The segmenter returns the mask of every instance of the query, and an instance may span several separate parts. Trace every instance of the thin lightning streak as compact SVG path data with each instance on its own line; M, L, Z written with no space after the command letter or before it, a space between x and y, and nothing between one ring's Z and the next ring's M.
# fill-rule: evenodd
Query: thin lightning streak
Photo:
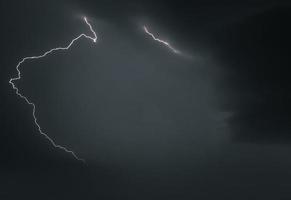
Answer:
M11 84L13 89L15 90L17 95L21 98L25 100L27 104L31 105L33 109L32 111L33 119L34 117L34 122L38 129L39 133L45 137L55 148L58 148L70 154L79 161L85 162L85 160L81 158L78 157L73 151L68 149L63 146L56 144L46 133L42 131L42 129L39 124L37 118L35 114L36 110L36 105L32 102L26 97L19 92L19 90L13 82L21 79L21 73L19 69L19 68L24 62L28 60L39 59L44 57L56 51L65 50L69 50L72 45L78 40L83 37L84 37L91 40L95 43L97 42L97 36L91 25L88 21L86 17L83 18L93 35L93 37L87 35L83 33L79 35L79 36L75 38L65 47L60 47L54 48L46 52L39 56L35 56L27 57L24 58L17 64L16 69L18 74L17 77L12 78L9 80L9 84Z
M175 53L178 54L182 53L178 50L177 50L169 44L169 42L162 40L156 37L150 32L146 26L143 26L144 31L154 39L154 40L159 42L160 43L161 43L166 46Z

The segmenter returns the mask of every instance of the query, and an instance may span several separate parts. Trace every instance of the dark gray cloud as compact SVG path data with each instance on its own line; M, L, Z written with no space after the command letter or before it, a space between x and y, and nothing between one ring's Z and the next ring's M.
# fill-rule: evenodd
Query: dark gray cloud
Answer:
M216 38L220 44L225 44L221 54L221 58L224 63L225 76L223 81L226 88L225 108L234 115L229 119L229 123L234 132L236 139L259 142L289 142L290 140L290 92L289 70L290 62L289 50L290 44L290 30L287 25L290 18L289 7L278 6L256 15L247 18L238 23L221 28Z
M14 1L1 1L1 16L3 20L1 35L1 53L0 134L1 161L0 170L0 199L105 199L211 199L215 198L232 199L289 199L290 148L284 145L233 143L231 138L236 137L254 142L266 140L273 143L279 138L288 142L287 134L279 134L268 130L288 130L288 69L288 51L282 51L289 46L287 24L289 16L286 10L271 11L275 3L259 1L233 3L226 1L184 1L176 2L154 1L31 1L22 2ZM31 108L18 99L8 84L9 77L14 76L16 62L23 56L32 55L60 45L64 45L79 33L89 31L81 19L84 14L88 16L100 39L96 45L82 39L71 51L53 55L44 59L26 63L22 69L24 78L16 84L37 104L37 115L44 130L58 142L71 148L89 161L87 167L76 161L66 153L55 149L38 133L32 121ZM194 56L192 60L177 56L148 38L139 26L146 22L153 30L182 50ZM234 116L228 121L224 120L229 116ZM282 65L277 65L278 59Z
M135 36L129 35L108 22L107 23L91 20L99 38L97 45L86 39L79 40L69 52L61 52L36 61L28 62L23 65L23 79L17 83L23 88L22 90L33 102L37 102L39 122L44 128L58 143L66 144L79 152L89 159L104 159L104 162L147 163L159 161L166 162L173 160L170 156L172 152L189 156L196 153L194 149L206 149L208 145L217 139L213 131L220 125L216 121L216 117L219 113L215 108L216 97L210 73L205 66L209 63L200 58L196 61L174 54L167 48L152 40L141 29L135 32Z

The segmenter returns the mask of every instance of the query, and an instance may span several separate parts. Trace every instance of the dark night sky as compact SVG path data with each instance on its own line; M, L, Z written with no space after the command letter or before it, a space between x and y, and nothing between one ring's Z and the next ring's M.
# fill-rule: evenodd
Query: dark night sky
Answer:
M116 1L73 0L29 1L4 0L0 2L2 25L1 31L0 100L0 200L27 199L180 199L290 199L291 175L290 91L291 87L289 76L290 18L290 5L284 1L189 1ZM33 122L31 107L17 97L8 82L16 73L15 67L22 57L39 54L54 47L66 45L71 39L84 32L91 34L82 18L86 14L98 36L97 44L82 38L68 51L55 53L45 58L24 63L21 69L23 77L16 85L37 105L37 116L42 127L56 142L74 150L79 156L87 160L87 166L77 161L69 154L55 148L39 134ZM186 54L192 56L178 56L149 38L141 29L144 24Z

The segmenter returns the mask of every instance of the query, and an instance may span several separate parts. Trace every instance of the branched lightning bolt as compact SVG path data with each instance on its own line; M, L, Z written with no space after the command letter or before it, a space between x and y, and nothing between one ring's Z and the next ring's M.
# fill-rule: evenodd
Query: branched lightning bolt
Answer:
M25 100L27 104L31 105L33 109L32 111L33 119L34 117L34 122L38 129L39 133L45 137L55 148L58 148L70 154L79 161L85 162L85 160L81 158L80 158L71 150L70 150L63 146L56 144L53 139L50 138L46 133L42 131L42 129L39 124L37 118L35 114L36 110L36 105L32 102L26 97L19 92L19 90L13 82L21 79L21 73L19 69L19 68L24 62L28 60L39 59L44 57L56 51L64 50L68 50L76 41L83 37L92 40L95 44L97 40L97 36L91 25L88 21L86 17L83 18L85 22L89 27L93 35L93 37L87 35L83 33L79 35L79 36L75 38L65 47L60 47L54 48L38 56L32 56L23 58L17 65L16 67L17 73L18 73L16 77L12 78L9 80L9 84L11 84L13 89L15 90L17 95L21 98Z
M170 45L169 42L162 40L154 36L155 35L151 33L146 26L143 26L144 31L149 35L156 41L160 43L161 43L167 47L172 51L177 54L180 54L181 52Z

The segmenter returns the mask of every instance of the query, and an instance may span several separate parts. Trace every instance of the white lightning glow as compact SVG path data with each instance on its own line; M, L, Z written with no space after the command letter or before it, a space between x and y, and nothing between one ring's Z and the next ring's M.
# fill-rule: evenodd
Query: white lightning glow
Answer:
M143 26L144 31L149 35L156 41L160 43L161 43L167 47L172 51L177 54L180 54L181 52L170 45L169 42L165 41L154 36L155 35L151 33L146 26Z
M78 157L73 151L68 149L65 147L55 143L54 140L49 137L46 133L42 131L42 129L39 124L37 118L35 114L36 110L36 105L32 102L26 97L19 92L19 90L13 82L21 79L21 72L19 68L24 62L28 60L39 59L44 57L56 51L67 50L78 40L83 37L84 37L91 40L95 43L97 42L97 36L91 25L88 21L86 17L83 18L93 35L93 37L87 35L83 33L78 36L71 41L66 47L59 47L51 49L42 54L38 56L32 56L23 58L17 65L16 67L17 73L18 73L16 77L10 79L9 82L12 86L12 87L16 92L17 95L21 98L25 100L27 104L31 105L33 109L32 111L33 119L34 117L34 122L38 129L39 133L45 137L54 147L62 150L68 153L69 153L75 158L80 161L85 162L85 160L81 158Z

